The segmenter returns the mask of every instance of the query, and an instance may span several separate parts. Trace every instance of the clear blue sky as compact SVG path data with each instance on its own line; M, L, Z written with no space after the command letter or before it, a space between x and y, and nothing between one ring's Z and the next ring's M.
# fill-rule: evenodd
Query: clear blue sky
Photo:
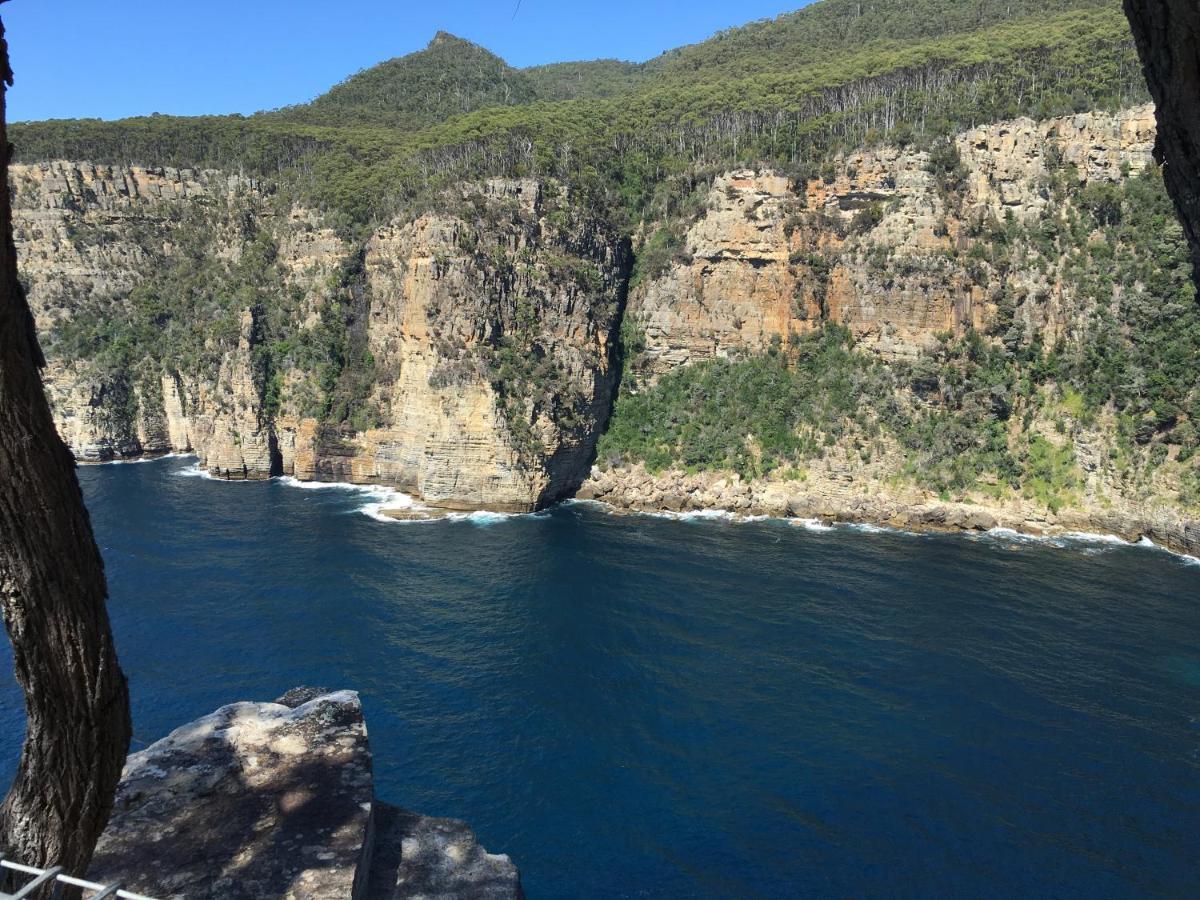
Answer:
M439 28L484 45L516 66L605 57L643 61L675 46L700 40L724 28L796 9L810 0L743 0L738 4L713 0L606 0L597 3L566 0L519 0L451 0L400 3L395 0L208 0L202 3L183 0L13 0L0 6L7 30L16 82L8 97L11 121L71 117L115 118L157 112L187 115L254 111L307 101L356 71L424 47Z

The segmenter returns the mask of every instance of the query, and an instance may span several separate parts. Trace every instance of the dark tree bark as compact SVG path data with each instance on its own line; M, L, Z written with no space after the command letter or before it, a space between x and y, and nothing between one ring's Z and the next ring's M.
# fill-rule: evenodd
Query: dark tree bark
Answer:
M117 660L105 604L107 590L102 564L76 477L74 460L55 430L39 374L43 361L22 287L18 281L8 185L9 146L5 124L5 91L12 82L3 27L0 21L0 244L0 602L13 649L16 678L25 691L28 724L18 772L0 811L0 847L6 855L31 865L62 865L72 874L83 875L107 821L131 736L127 686Z
M1191 245L1196 282L1200 287L1200 0L1124 0L1124 8L1131 25L1150 91L1156 105L1158 133L1155 155L1163 169L1166 186L1174 201Z

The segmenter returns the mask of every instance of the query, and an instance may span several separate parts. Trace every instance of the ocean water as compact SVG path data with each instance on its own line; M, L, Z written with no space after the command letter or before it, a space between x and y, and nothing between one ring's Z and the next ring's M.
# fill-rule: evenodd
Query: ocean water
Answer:
M186 475L190 459L81 470L80 474L111 579L110 608L134 704L136 748L229 701L269 700L300 683L361 691L374 752L378 795L418 811L467 819L489 849L513 855L530 897L1051 896L1195 896L1200 875L1200 566L1154 549L1087 540L1046 543L1003 536L920 536L860 529L618 516L593 505L568 505L534 516L385 524L365 515L381 497L344 489L306 490L284 483L225 484ZM0 663L0 751L7 773L14 767L24 718L7 649Z

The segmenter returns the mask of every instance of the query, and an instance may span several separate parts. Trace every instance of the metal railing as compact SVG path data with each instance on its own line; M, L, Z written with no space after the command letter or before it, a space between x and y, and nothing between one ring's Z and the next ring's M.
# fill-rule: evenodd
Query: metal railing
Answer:
M0 900L17 900L34 897L45 887L53 885L51 897L57 899L60 895L64 886L77 887L93 893L84 895L86 900L101 900L101 898L121 898L121 900L154 900L154 898L122 889L117 883L105 885L88 881L65 874L61 866L43 869L6 860L0 857L0 869L6 869L21 874L33 876L31 880L12 893L0 892ZM0 882L6 880L5 873L0 872Z

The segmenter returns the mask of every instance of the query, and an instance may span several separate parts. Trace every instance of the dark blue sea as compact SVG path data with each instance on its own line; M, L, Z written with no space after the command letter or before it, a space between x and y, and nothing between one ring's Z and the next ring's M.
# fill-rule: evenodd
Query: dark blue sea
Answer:
M372 498L346 489L307 490L281 483L227 484L181 475L193 461L170 459L80 470L110 580L110 608L132 694L137 748L231 700L269 700L300 684L360 690L375 756L378 795L417 811L466 819L489 849L515 858L530 897L1053 896L1099 897L1196 896L1200 889L1200 565L1154 549L1086 541L1039 542L1000 536L921 536L843 528L820 531L773 521L746 523L617 516L593 505L568 505L534 516L385 525L359 511ZM4 765L12 772L24 722L6 650L0 694Z

